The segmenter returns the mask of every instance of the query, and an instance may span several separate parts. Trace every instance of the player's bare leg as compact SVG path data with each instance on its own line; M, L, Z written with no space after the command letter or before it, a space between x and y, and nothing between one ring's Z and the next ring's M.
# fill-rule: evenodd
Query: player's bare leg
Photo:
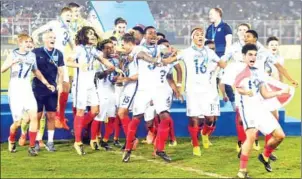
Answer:
M269 173L270 171L271 173L272 169L270 165L270 157L272 153L276 148L282 142L285 137L285 135L282 129L283 128L278 128L273 131L271 135L273 136L267 141L266 145L262 154L259 154L258 158L260 162L262 162L264 164L265 168Z
M159 119L154 119L158 117L155 117L155 118L149 121L146 121L147 134L146 139L147 140L143 140L142 143L152 144L154 140L155 136L155 130L156 130L154 126L154 121Z
M201 152L198 139L198 136L201 130L202 124L203 126L204 118L192 117L191 118L190 116L189 121L188 129L191 136L191 138L193 149L193 155L197 156L201 156Z
M54 142L53 140L54 138L55 128L56 112L46 112L47 120L48 137L48 141L46 145L45 146L45 147L48 151L53 152L56 150L54 146Z
M279 121L279 115L278 110L273 111L271 112L276 119L277 120ZM269 141L272 136L272 134L268 134L270 135L266 135L265 138L265 146L266 146L268 141ZM271 161L276 161L277 159L277 158L272 152L271 155L269 157Z
M29 132L27 132L29 127L29 123L30 121L28 115L23 115L23 117L21 123L21 135L19 139L19 142L18 142L20 146L24 146L26 142L27 138L27 133Z
M44 111L43 109L43 112L40 112L37 114L38 118L37 122L38 124L38 129L36 139L35 149L38 151L41 149L39 148L45 147L45 145L42 139L43 139L43 137L45 129L46 121Z
M246 139L242 145L241 148L240 160L240 164L239 171L237 175L240 178L249 178L249 176L247 174L247 169L248 159L251 151L253 147L253 144L256 139L256 134L258 131L258 130L254 128L250 128L246 130Z

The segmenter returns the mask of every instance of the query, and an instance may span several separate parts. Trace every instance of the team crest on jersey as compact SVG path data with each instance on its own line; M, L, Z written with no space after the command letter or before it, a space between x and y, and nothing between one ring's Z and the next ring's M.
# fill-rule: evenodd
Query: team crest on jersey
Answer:
M218 28L217 31L220 32L221 30L221 28Z

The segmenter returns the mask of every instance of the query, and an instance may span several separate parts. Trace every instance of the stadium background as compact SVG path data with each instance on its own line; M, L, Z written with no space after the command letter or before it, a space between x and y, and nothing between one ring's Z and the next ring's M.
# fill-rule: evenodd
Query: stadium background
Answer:
M208 18L208 13L211 7L220 7L224 10L223 20L231 26L233 31L233 41L237 40L236 30L236 25L242 22L248 22L259 34L259 40L262 44L270 36L277 36L280 40L281 45L280 50L281 55L286 59L285 65L294 78L301 83L301 1L292 0L288 1L276 0L278 1L230 1L205 0L201 1L147 1L148 4L155 21L155 25L159 32L166 34L167 38L172 44L181 49L187 46L190 42L190 30L197 25L206 27L209 25ZM83 6L82 13L82 17L87 18L92 18L90 2L77 0L71 1L67 1L49 0L45 1L39 0L28 0L24 1L1 1L1 64L10 50L15 47L15 35L21 32L27 32L31 34L33 30L53 19L56 19L58 13L62 7L70 2L75 2ZM282 150L276 154L282 158L287 157L287 159L283 161L286 166L281 167L280 171L287 166L294 166L292 171L283 172L279 171L278 175L271 174L264 177L296 177L301 176L298 171L299 167L298 160L294 154L300 155L300 138L288 138L288 143L281 146ZM301 120L301 87L297 87L294 99L286 108L286 115L295 118L295 120ZM169 175L160 174L154 175L160 177L194 177L184 170L183 173L172 167ZM213 139L217 147L214 151L218 151L236 139L231 137L226 138L215 138ZM176 164L183 164L183 168L196 164L203 165L197 159L191 159L184 164L181 156L176 159ZM1 95L7 89L9 73L1 74ZM209 171L225 176L233 176L229 169L223 169L223 172L204 167L202 171ZM16 157L1 154L1 162L7 162L14 158L21 157L19 152ZM58 176L65 177L92 177L97 175L88 174L88 175L81 174L76 175L67 174ZM62 144L62 150L68 154L71 143L67 144ZM142 173L138 176L142 177L155 176L146 174L148 171L141 167ZM142 146L143 150L136 154L139 156L147 153L147 146ZM228 159L227 161L236 168L238 162ZM127 167L122 171L133 170L137 167L136 163L131 168ZM18 172L14 175L5 172L5 177L18 176ZM61 164L55 164L54 167L58 173ZM117 177L113 174L108 173L102 177ZM44 155L50 163L54 164L50 156ZM285 153L281 152L290 144L290 149ZM199 173L199 177L210 176L202 172ZM191 148L188 144L179 146L182 148ZM5 144L1 144L1 151L6 150ZM59 158L63 155L58 152L54 158ZM111 154L108 159L116 158L115 154ZM233 150L235 145L231 145L227 150ZM7 166L3 168L1 164L1 169L11 170ZM205 154L205 156L211 158L211 154ZM40 167L34 164L32 169ZM35 176L34 172L28 176ZM262 176L259 170L258 177ZM134 177L130 174L127 174L128 177ZM177 151L177 149L172 149L173 152ZM252 167L257 164L251 163ZM84 161L77 161L84 164ZM228 154L223 156L227 158ZM14 164L11 161L9 165ZM184 156L189 155L185 153Z

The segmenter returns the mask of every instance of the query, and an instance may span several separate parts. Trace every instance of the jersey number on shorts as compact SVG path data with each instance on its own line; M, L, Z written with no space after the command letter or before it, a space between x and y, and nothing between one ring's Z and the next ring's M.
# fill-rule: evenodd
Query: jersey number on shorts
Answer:
M161 70L160 72L161 78L161 83L164 83L164 79L163 79L166 74L166 71L165 70Z
M198 59L196 59L194 60L195 64L196 74L199 74L199 70L201 74L202 72L202 74L206 73L207 69L208 68L204 65L204 61L199 65L198 63Z
M124 105L128 103L129 103L130 99L130 96L125 96L124 100L123 101L122 105Z
M62 41L63 45L64 46L65 46L69 40L69 35L65 30L63 37L63 43Z

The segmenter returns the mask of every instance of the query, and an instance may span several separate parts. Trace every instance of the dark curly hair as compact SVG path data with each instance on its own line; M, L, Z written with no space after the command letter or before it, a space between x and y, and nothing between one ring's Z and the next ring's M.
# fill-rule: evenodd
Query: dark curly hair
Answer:
M97 39L98 42L99 38L99 37L96 32L94 28L89 26L85 26L83 27L77 32L75 40L76 45L80 45L80 44L84 45L88 44L88 40L89 40L87 36L89 30L92 30Z
M101 51L105 48L105 45L109 43L113 43L112 40L108 39L106 39L104 40L100 42L99 41L96 48Z

